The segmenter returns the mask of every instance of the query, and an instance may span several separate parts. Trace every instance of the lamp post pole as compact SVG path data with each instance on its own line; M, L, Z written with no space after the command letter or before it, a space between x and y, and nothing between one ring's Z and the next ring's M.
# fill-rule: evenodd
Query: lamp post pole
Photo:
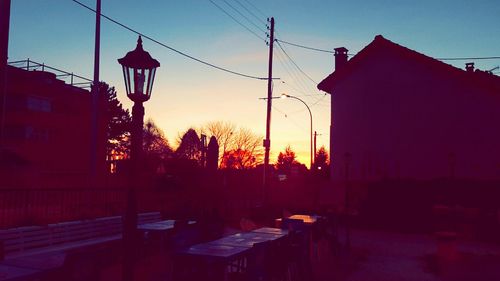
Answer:
M136 190L140 185L141 165L143 137L144 102L150 99L154 78L155 78L156 68L160 66L159 62L151 57L149 53L143 50L141 37L139 36L137 43L136 49L127 53L125 57L117 60L122 65L127 95L134 103L132 110L131 147L131 184L129 187L127 197L127 204L123 229L124 250L123 273L123 281L134 281L134 269L137 246L137 203Z
M297 100L303 103L306 107L309 113L310 117L310 161L310 170L312 169L314 161L313 152L313 120L312 113L308 105L301 99L297 97L290 95L286 94L282 94L281 98L292 98Z

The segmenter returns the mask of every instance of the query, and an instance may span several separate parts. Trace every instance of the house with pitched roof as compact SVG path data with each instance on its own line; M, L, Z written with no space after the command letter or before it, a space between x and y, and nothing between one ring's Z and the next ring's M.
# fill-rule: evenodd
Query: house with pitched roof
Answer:
M349 60L346 48L335 48L335 70L318 85L319 89L332 95L331 154L333 180L344 180L347 175L353 181L367 182L387 179L430 180L448 178L475 180L500 180L500 77L484 71L474 70L474 63L468 63L465 71L395 43L378 34L373 41Z

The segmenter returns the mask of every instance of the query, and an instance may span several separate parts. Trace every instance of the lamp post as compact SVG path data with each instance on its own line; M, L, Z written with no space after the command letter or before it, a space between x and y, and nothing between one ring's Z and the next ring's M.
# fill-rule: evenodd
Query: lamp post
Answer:
M140 176L142 148L144 109L143 103L150 99L155 76L156 68L160 66L159 62L151 57L149 53L143 50L141 35L139 37L137 43L136 49L127 53L124 57L117 60L122 66L127 96L134 102L132 110L131 145L131 172L132 180L128 190L127 201L123 233L124 247L125 251L123 267L123 280L133 280L134 276L134 263L137 238L137 206L136 189L140 183Z
M305 105L309 112L310 118L310 170L312 170L314 160L313 155L313 120L311 111L308 105L301 99L297 97L283 93L281 96L281 98L292 98L297 100L301 102Z

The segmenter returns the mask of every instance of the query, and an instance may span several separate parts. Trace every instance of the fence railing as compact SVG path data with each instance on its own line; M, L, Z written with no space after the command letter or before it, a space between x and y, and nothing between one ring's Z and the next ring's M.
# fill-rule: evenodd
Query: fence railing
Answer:
M76 87L87 89L91 87L93 81L87 78L77 75L73 73L62 70L46 65L43 63L39 63L32 60L28 59L24 60L14 61L8 62L9 65L29 71L38 71L36 70L44 71L49 70L55 74L57 78L66 82L66 83Z
M28 225L41 225L55 222L115 215L122 215L125 209L127 193L126 189L0 189L0 228L5 228ZM139 211L166 211L175 207L174 198L167 192L148 190L137 192Z

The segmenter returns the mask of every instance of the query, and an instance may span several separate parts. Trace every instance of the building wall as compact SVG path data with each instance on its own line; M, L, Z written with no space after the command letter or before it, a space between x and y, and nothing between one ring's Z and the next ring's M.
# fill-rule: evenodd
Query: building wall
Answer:
M5 120L5 145L8 150L23 160L23 164L14 166L7 164L8 175L2 181L4 187L22 186L27 187L62 187L87 185L88 181L90 154L91 96L89 91L66 84L62 81L58 80L54 74L40 71L30 71L9 67L7 82L6 111ZM98 148L99 169L103 169L105 161L105 121L99 123Z
M386 178L417 179L449 178L453 173L456 178L489 179L500 179L500 109L500 93L493 93L458 78L455 74L432 68L420 62L406 59L383 50L377 55L370 56L352 73L337 84L332 94L333 104L333 167L335 179L345 179L345 153L349 152L352 156L349 170L350 178L356 180L374 180Z

